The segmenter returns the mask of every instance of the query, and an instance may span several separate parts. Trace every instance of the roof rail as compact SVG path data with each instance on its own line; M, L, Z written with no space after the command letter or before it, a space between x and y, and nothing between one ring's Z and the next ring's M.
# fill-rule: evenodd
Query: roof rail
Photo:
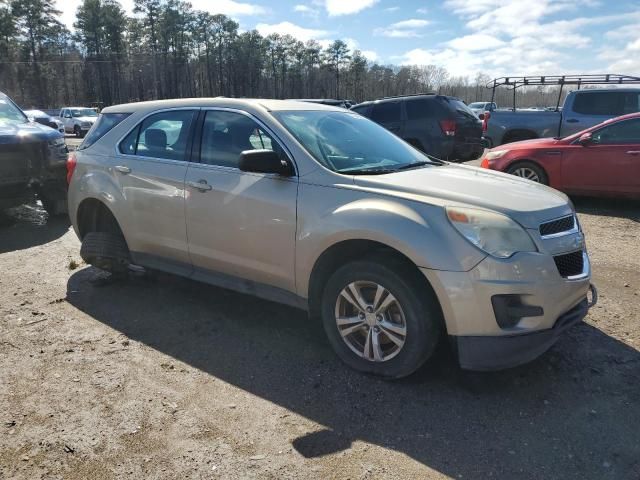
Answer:
M491 102L494 102L496 88L503 86L513 91L513 109L516 110L516 89L529 86L560 86L558 99L556 107L558 111L563 89L565 85L577 85L579 90L582 85L629 85L636 84L640 85L640 77L627 75L615 74L586 74L584 75L560 75L540 76L502 77L496 78L486 84L486 88L493 90Z
M419 93L402 95L392 96L386 96L380 99L386 99L401 98L418 96L427 95L435 95L438 93L434 92L427 92L423 93Z

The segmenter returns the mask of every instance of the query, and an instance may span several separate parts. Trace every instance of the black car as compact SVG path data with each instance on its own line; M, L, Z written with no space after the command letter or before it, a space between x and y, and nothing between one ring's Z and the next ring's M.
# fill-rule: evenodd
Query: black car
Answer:
M369 118L396 134L415 147L432 156L451 161L464 161L478 158L484 150L482 135L482 123L463 101L455 97L433 94L421 94L397 97L392 97L360 103L350 109Z
M29 121L28 117L20 110L10 98L0 92L0 210L20 205L32 199L35 194L50 215L66 214L66 163L68 151L62 134L57 130Z
M64 134L64 127L62 123L58 121L52 116L40 110L24 110L25 115L31 120L54 129L59 131Z

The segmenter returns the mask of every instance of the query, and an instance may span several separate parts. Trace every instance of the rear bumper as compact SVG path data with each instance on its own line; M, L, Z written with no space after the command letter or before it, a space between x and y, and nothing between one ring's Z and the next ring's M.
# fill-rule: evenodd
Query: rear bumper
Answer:
M576 305L559 317L552 328L531 333L505 336L454 336L450 337L458 358L461 368L470 370L487 371L509 368L524 364L533 360L548 350L566 330L582 322L589 310L597 301L597 290L591 285L593 299L590 304L586 296Z

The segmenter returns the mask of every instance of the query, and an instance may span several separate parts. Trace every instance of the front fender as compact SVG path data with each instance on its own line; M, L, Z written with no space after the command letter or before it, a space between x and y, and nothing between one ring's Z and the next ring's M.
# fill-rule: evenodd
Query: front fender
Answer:
M486 255L470 245L450 224L443 208L411 201L347 189L338 189L304 185L300 189L296 258L296 276L299 295L306 296L310 276L316 262L325 251L334 245L347 240L369 240L383 244L400 252L412 261L416 266L430 269L454 271L468 271L480 262Z

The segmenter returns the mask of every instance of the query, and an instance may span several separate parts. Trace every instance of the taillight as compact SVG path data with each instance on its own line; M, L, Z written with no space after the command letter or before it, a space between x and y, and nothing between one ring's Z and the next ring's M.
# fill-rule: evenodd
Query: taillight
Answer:
M489 169L490 168L489 164L489 160L485 157L482 161L480 165L481 168Z
M490 112L485 112L484 117L482 121L482 129L483 133L487 132L488 128L488 122L490 118Z
M455 136L457 126L455 120L441 120L440 123L441 128L443 132L446 136Z
M67 184L70 184L71 179L75 170L77 163L76 153L75 152L71 152L68 156L66 165L67 169Z

